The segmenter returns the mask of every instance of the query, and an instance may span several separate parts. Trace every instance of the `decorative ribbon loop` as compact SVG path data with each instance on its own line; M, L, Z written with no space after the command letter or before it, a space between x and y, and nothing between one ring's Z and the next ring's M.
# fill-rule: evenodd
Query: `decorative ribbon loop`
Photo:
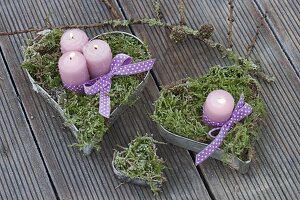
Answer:
M111 88L112 78L115 75L130 75L148 71L153 67L155 60L156 59L152 59L136 63L132 63L132 58L125 54L117 54L113 59L110 66L110 70L107 74L103 75L79 85L74 85L64 84L64 87L74 92L79 93L83 92L87 95L93 95L99 93L100 95L99 109L99 113L104 117L109 118L110 114L110 101L109 92Z
M195 164L198 165L204 161L205 160L219 148L225 137L234 124L240 121L252 113L252 108L249 104L245 103L243 94L240 98L229 120L225 122L214 122L209 119L204 113L203 119L207 124L220 127L220 131L218 135L215 138L209 145L196 155ZM212 131L216 130L217 129L212 129Z
M218 131L222 128L220 127L216 127L218 128L214 128L210 130L210 131L206 134L212 138L215 138L216 136L212 134L213 132Z

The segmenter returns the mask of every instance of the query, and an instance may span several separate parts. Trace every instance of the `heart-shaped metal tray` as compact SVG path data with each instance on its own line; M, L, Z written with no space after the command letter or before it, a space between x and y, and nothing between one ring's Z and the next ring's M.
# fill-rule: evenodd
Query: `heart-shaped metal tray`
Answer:
M134 102L139 99L141 93L145 87L147 83L149 78L150 72L148 71L145 75L144 79L142 80L128 100L128 105L120 105L112 111L111 115L108 121L108 125L112 125L115 121L121 114L125 112L129 105L133 105ZM26 72L26 73L31 83L33 90L41 95L54 109L58 111L58 112L65 121L64 113L63 109L60 106L39 84L35 82L35 81L27 71ZM142 44L144 43L138 38L130 33L118 31L111 31L113 32L108 32L100 34L94 37L93 39L97 38L104 35L113 34L123 34L131 37L135 39ZM83 154L88 155L92 152L93 148L93 144L87 144L83 149ZM75 125L71 124L72 125L68 125L68 126L73 134L77 137L77 134L78 130ZM51 30L46 30L41 32L40 32L38 37L42 36L49 33L50 31Z

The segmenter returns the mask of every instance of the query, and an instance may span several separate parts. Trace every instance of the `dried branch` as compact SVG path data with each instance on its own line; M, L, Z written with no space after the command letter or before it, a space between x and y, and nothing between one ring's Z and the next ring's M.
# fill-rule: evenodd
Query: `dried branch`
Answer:
M42 31L46 29L50 29L54 28L63 29L80 28L85 29L85 28L102 27L106 25L108 25L108 20L107 22L101 23L97 23L81 25L76 24L70 25L65 25L53 27L34 28L32 28L21 30L14 31L8 32L0 32L0 36L14 35L19 34L33 32L38 32Z
M247 58L249 57L252 52L258 37L260 28L264 25L264 21L267 17L267 13L266 11L263 15L263 16L260 17L258 21L258 24L257 24L254 36L252 38L250 43L246 49L247 50L246 57Z
M62 29L79 28L83 29L88 28L109 26L116 27L127 27L131 25L135 25L142 24L150 26L162 27L171 30L170 38L178 42L184 39L188 36L192 36L192 37L200 39L200 40L207 39L212 35L213 30L213 26L210 24L205 24L200 27L199 30L194 29L185 25L175 25L167 23L163 23L155 18L144 18L144 19L114 20L110 20L98 23L88 24L84 24L76 25L78 24L70 25L65 25L54 27L32 28L28 29L9 32L0 32L0 36L8 35L12 35L31 32L38 32L47 29L55 28Z
M112 15L112 18L115 19L121 19L121 16L120 15L112 4L111 1L112 0L102 0L105 4L106 6L110 11Z
M152 3L154 4L155 16L155 17L157 20L161 20L163 16L162 14L160 1L158 0L156 0Z
M45 18L44 20L47 27L52 27L53 26L50 20L50 15L48 14Z
M203 42L210 47L216 49L220 52L222 56L227 58L234 63L242 66L246 69L252 72L256 75L268 81L274 80L273 78L263 72L261 68L250 60L246 58L240 56L231 49L232 45L232 24L233 20L232 16L233 4L233 0L229 0L230 10L230 15L229 19L230 23L229 34L229 48L217 42L212 41L210 38L212 34L214 29L211 24L205 24L201 26L198 30L190 27L186 25L181 25L165 23L160 20L161 17L160 6L159 2L155 4L156 9L157 11L156 18L133 19L123 20L121 19L109 20L97 23L89 24L81 24L65 25L53 27L32 28L21 30L14 31L10 32L0 32L0 36L8 35L12 35L33 32L37 32L42 31L46 29L53 29L55 28L62 29L79 28L84 29L88 28L109 26L116 27L127 27L131 25L139 25L139 24L164 28L170 30L170 34L169 36L174 42L179 42L185 39L189 36L194 38Z
M176 42L176 43L181 41L185 39L189 36L191 36L196 39L203 41L210 38L212 34L214 29L212 25L210 24L204 24L198 29L200 30L195 30L185 25L178 25L166 26L167 29L168 27L171 31L170 35L170 39Z
M227 31L228 39L227 37L228 43L228 48L232 48L233 46L232 40L233 34L233 25L234 19L233 14L234 4L234 0L228 0L229 9L228 24L228 33Z
M179 8L178 6L179 10L180 20L180 25L186 25L185 14L185 7L184 0L179 0Z
M202 41L207 45L212 48L214 48L218 50L221 53L222 57L227 57L231 62L235 64L240 65L246 70L250 73L268 82L272 82L275 80L274 76L269 75L264 72L259 64L255 64L253 61L246 58L240 56L230 48L227 48L223 45L221 43L215 42L210 39L203 39Z

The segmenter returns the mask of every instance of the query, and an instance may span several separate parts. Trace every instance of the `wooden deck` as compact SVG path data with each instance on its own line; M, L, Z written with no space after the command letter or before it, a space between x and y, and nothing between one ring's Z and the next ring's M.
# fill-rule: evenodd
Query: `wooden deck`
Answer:
M159 155L167 160L166 164L168 168L165 172L168 181L163 185L163 191L154 198L149 189L133 185L126 184L119 186L120 182L114 176L110 166L114 147L118 145L124 146L135 137L136 133L152 133L159 139L158 131L148 115L153 110L152 103L158 96L159 87L186 77L197 77L207 72L209 67L218 64L227 64L224 60L220 59L217 52L197 41L190 39L178 44L171 43L164 29L139 26L130 27L128 31L147 41L153 55L157 60L151 79L140 101L118 120L105 136L102 150L87 157L83 156L77 149L69 147L75 140L69 130L65 128L57 113L37 94L32 89L20 65L22 61L22 47L26 39L34 37L32 33L0 37L0 89L1 93L0 98L0 199L128 199L275 199L300 199L300 79L300 42L299 38L300 4L298 0L284 1L252 0L248 1L236 0L234 12L235 17L233 41L235 50L242 54L246 53L245 49L255 31L257 19L267 10L269 16L261 31L252 58L260 61L265 70L276 77L276 82L270 84L260 81L263 87L262 94L268 109L268 116L256 145L256 157L248 174L242 175L211 158L198 168L194 166L192 158L188 151L171 145L159 145ZM110 11L101 0L82 1L78 0L3 0L0 4L0 31L8 31L45 26L45 19L48 15L53 25L92 23L111 18ZM206 21L212 23L216 29L212 38L226 44L228 7L226 0L185 0L187 24L195 28ZM112 4L123 18L136 18L154 16L152 0L111 0ZM163 20L171 23L178 22L178 0L162 1ZM88 35L92 36L111 29L102 29L92 28L87 30Z

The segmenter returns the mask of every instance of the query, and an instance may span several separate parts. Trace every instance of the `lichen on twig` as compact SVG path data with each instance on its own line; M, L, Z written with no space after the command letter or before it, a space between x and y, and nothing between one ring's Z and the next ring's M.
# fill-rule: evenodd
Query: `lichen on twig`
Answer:
M179 10L180 22L179 20L180 25L186 25L185 12L185 7L184 0L179 0L179 4L178 8Z
M228 48L232 48L233 46L232 38L233 36L233 25L234 19L233 14L234 4L234 0L228 0L229 9L228 24L227 40L228 44Z
M250 43L246 49L247 50L246 57L247 58L248 58L253 50L254 47L258 37L260 28L264 25L264 21L267 17L267 12L266 12L259 18L258 23L256 27L255 33L253 37L252 38Z
M155 18L160 21L161 20L163 16L162 17L161 5L159 0L155 0L153 3L155 14Z
M221 56L225 58L225 57L229 59L229 61L233 64L240 65L243 67L253 75L254 75L268 82L273 82L275 79L275 77L267 74L264 72L260 65L255 63L250 59L241 56L236 52L234 51L230 48L226 48L225 46L218 42L214 42L213 40L209 39L204 39L203 41L204 43L212 48L216 49L220 52Z
M107 20L99 23L89 24L84 24L76 25L78 24L68 25L64 25L50 28L64 29L79 28L84 29L88 28L101 27L107 26L109 25L113 27L127 27L133 25L147 25L151 27L156 26L165 28L171 30L170 38L178 42L184 39L188 36L192 36L199 39L206 39L212 35L213 30L213 26L210 24L204 24L197 30L185 25L180 25L165 23L155 18L145 18L141 19L133 19L123 20L119 19L113 20ZM7 35L12 35L33 32L38 32L49 28L48 26L43 28L33 28L15 31L9 32L0 32L0 36Z
M46 29L66 29L79 28L83 29L90 28L98 27L102 27L106 26L110 24L108 21L104 21L104 22L97 23L85 24L77 24L65 25L49 27L48 26L37 28L30 28L21 30L9 31L4 31L0 32L0 36L8 36L20 34L34 32L38 32L42 31Z
M121 19L121 15L117 11L113 5L112 6L111 0L102 0L105 4L106 6L110 11L112 15L112 18L115 19Z

